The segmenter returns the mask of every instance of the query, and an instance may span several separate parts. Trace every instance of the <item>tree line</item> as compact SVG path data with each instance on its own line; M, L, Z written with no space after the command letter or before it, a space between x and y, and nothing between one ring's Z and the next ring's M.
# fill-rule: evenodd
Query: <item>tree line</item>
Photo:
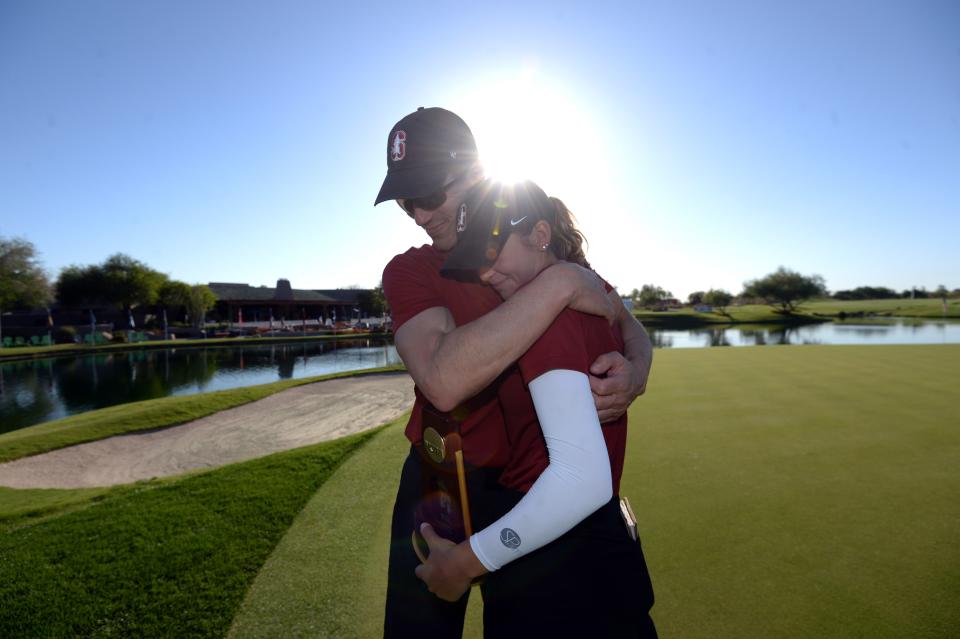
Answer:
M111 306L130 312L134 308L160 305L166 308L183 307L194 325L198 325L204 314L214 306L217 298L207 285L189 284L176 280L123 253L114 254L99 264L67 266L61 270L55 281L51 282L40 264L33 244L21 238L6 239L0 236L0 310L43 308L55 300L63 307L88 308Z
M0 310L42 308L55 299L63 306L78 308L113 306L126 311L145 306L183 307L195 325L216 302L216 297L207 285L179 282L125 254L116 253L102 263L83 266L73 265L63 268L52 284L39 262L33 244L21 238L6 239L0 236ZM744 283L743 289L737 296L723 289L691 292L686 302L691 305L707 305L723 313L735 300L766 303L782 313L794 313L801 302L829 295L824 278L819 275L804 275L781 266L773 273ZM916 287L898 293L891 288L866 286L833 292L832 297L839 300L889 299L898 297L921 298L943 298L960 296L960 289L949 290L941 285L932 292ZM667 305L675 298L670 291L653 284L646 284L628 294L635 307L657 308ZM371 306L386 309L379 285L374 291Z
M805 275L781 266L774 272L760 278L747 281L739 294L735 295L723 289L712 289L705 291L695 291L689 295L686 303L693 306L702 305L710 306L721 313L736 300L743 302L760 302L774 307L778 312L786 314L795 312L801 303L810 299L828 297L839 300L858 300L904 298L937 298L960 297L960 289L949 290L942 284L935 291L929 292L924 288L913 288L897 293L893 288L864 286L849 290L839 290L830 295L823 277L819 275ZM675 298L669 291L653 284L646 284L641 288L632 290L629 296L635 307L650 308L661 308Z

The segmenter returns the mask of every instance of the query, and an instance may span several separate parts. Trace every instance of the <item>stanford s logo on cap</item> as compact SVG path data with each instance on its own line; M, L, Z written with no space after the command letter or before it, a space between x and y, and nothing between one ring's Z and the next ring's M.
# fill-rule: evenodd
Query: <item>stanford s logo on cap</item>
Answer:
M395 123L381 140L379 148L382 154L385 146L386 153L380 156L387 163L387 173L375 200L377 204L387 200L410 199L425 197L438 191L450 177L462 175L477 159L476 143L470 130L460 117L450 111L437 107L425 108L421 107Z
M394 135L390 153L392 161L397 161L401 160L405 157L406 147L405 143L406 137L406 132L402 130L397 130Z

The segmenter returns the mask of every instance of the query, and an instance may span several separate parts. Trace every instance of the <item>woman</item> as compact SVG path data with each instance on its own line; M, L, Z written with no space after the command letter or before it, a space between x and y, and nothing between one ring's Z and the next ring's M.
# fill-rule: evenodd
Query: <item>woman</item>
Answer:
M648 614L654 596L639 543L631 538L621 514L618 495L626 441L626 417L600 427L586 372L595 355L624 348L618 331L602 319L567 309L517 363L533 400L539 424L511 433L511 461L500 478L512 509L491 525L457 545L436 536L427 524L422 531L430 546L430 558L416 572L438 596L451 600L460 596L472 579L488 573L485 584L484 625L486 636L657 636ZM567 260L587 266L582 247L583 239L565 205L530 182L509 186L486 181L477 186L465 204L464 229L441 272L448 277L486 282L506 299L553 264Z

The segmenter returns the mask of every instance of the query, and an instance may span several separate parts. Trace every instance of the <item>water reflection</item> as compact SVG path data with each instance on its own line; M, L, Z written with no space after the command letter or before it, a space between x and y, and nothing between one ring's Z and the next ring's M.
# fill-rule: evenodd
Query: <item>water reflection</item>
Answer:
M673 347L674 343L673 337L667 333L667 331L654 330L648 329L650 339L654 348L668 348Z
M741 334L744 339L748 341L752 341L752 345L760 346L767 345L767 332L762 330L741 329Z
M849 334L866 338L885 335L890 329L890 327L882 326L838 326L837 329L848 333Z
M707 338L706 342L706 346L711 347L726 346L730 346L730 343L726 333L728 332L724 329L708 329L703 331Z
M278 380L314 376L328 373L376 367L399 363L395 348L385 340L364 339L338 343L322 342L125 351L25 361L0 363L0 432L6 432L46 421L103 407L171 395L184 395L254 385Z
M828 344L923 344L960 343L960 323L939 321L912 321L893 322L885 324L828 323L798 326L733 326L729 325L694 329L676 330L647 328L655 348L696 348L700 347Z
M165 396L200 393L323 374L400 363L395 348L385 339L364 339L339 342L309 342L262 344L245 343L219 347L121 351L37 360L0 363L0 433L102 407ZM873 324L831 323L796 327L744 326L720 326L690 330L649 330L655 348L696 348L720 346L750 346L812 344L893 344L960 343L960 323L914 320L886 325Z
M50 385L43 371L46 367L35 366L33 362L19 362L13 367L0 366L0 432L13 429L4 428L7 422L6 414L21 416L24 421L33 422L44 421L44 416L52 410L55 400L50 391Z

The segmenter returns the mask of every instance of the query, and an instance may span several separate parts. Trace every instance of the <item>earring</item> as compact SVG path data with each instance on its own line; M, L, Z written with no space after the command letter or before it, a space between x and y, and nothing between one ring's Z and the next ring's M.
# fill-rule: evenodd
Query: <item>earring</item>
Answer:
M549 243L543 243L540 250L542 251L546 251L549 246Z

